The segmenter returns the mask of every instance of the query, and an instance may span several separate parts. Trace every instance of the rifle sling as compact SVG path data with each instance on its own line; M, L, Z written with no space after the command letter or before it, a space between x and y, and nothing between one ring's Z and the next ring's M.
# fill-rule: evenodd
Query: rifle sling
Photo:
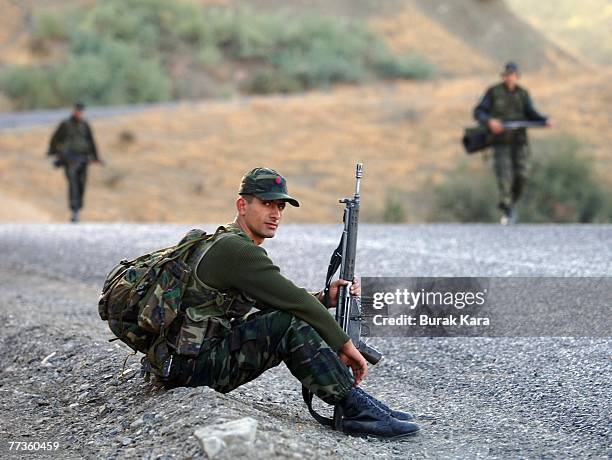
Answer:
M337 405L334 409L334 417L330 418L322 416L315 411L312 406L313 393L308 390L305 386L302 386L302 395L305 402L310 413L314 419L322 425L331 427L335 430L341 431L342 429L341 423L342 419L342 413Z
M341 430L342 414L338 407L335 407L334 412L334 417L332 418L325 417L317 413L312 406L313 394L304 386L302 386L302 395L309 412L316 421L325 426L329 426L336 430ZM328 268L326 277L324 293L324 305L328 305L329 287L333 277L340 267L342 259L343 236L342 235L338 247L333 251Z
M323 303L327 306L328 302L329 287L331 283L333 277L337 271L341 264L342 258L343 257L342 252L343 241L344 235L343 235L340 240L338 247L333 251L328 268L325 285L324 294L324 299Z

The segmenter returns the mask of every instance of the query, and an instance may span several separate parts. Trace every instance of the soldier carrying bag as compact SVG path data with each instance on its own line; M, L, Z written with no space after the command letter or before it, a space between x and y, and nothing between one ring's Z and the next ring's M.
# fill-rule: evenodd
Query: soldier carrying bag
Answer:
M477 126L465 128L462 139L462 143L467 153L470 154L483 150L493 145L494 136L486 126Z
M166 345L167 329L181 311L181 301L192 271L185 261L196 244L214 237L200 230L191 230L179 244L144 255L130 261L123 260L110 271L105 281L98 305L98 311L102 320L107 321L110 329L116 337L135 351L144 353L151 366L160 374L164 374L163 367L170 355Z

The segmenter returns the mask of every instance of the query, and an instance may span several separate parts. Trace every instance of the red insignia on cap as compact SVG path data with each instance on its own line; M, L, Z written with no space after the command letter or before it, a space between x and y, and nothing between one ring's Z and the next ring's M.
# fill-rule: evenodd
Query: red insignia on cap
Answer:
M281 177L279 176L277 176L275 180L276 184L280 184L281 182Z

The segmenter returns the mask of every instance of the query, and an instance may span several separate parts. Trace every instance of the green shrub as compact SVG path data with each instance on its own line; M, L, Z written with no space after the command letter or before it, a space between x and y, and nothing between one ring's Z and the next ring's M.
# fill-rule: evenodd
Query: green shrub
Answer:
M310 15L295 18L281 13L274 15L257 13L249 9L230 10L215 8L207 11L205 21L210 31L210 39L226 57L234 59L255 59L270 65L276 72L270 70L254 76L248 87L252 92L260 88L265 92L278 85L267 83L276 81L300 83L301 89L324 87L337 82L359 82L370 74L386 77L403 78L424 78L431 74L431 68L419 56L395 57L382 41L363 25L333 18ZM286 91L285 84L280 84L281 91Z
M205 26L200 8L193 4L184 2L170 2L163 0L107 0L98 3L94 9L89 13L81 28L83 32L93 33L101 37L120 40L132 45L154 51L164 50L169 51L174 50L180 42L192 44L200 43L205 33Z
M385 198L382 220L386 223L401 223L406 221L406 216L405 201L401 197L401 192L394 190L387 190Z
M262 94L283 93L290 93L299 91L303 86L300 81L274 69L269 69L256 72L249 80L247 84L247 90L252 93Z
M106 0L89 9L64 9L40 14L34 18L34 36L38 38L32 43L43 53L49 50L49 41L66 41L68 54L64 60L51 67L28 67L21 70L11 69L0 76L1 89L21 108L50 107L71 103L75 99L83 99L95 104L117 104L161 101L173 96L189 96L191 85L174 80L176 64L212 72L217 65L230 60L232 68L242 66L251 74L243 89L253 93L291 92L326 86L339 82L354 83L373 78L423 78L431 74L428 65L418 56L399 57L394 55L374 33L361 23L314 15L291 15L287 13L263 13L247 8L204 8L192 2L159 0Z
M468 170L467 164L464 159L452 170L448 172L446 181L433 188L433 206L430 220L446 222L495 222L498 218L496 204L497 188L492 174L476 174Z
M580 144L572 137L562 136L535 142L532 148L534 152L526 189L524 195L517 204L518 221L525 223L609 222L612 217L612 190L597 177L592 160L580 155ZM469 172L464 160L450 173L445 181L434 189L431 220L436 221L480 222L496 222L500 216L496 207L498 194L493 171Z
M142 57L135 48L121 43L105 41L107 42L96 42L95 47L88 47L86 42L82 43L86 52L70 55L64 63L49 68L25 67L17 67L5 72L0 80L1 86L12 99L16 101L17 109L30 109L40 107L54 107L70 105L76 100L84 100L89 103L102 105L161 101L170 99L171 93L171 81L165 76L157 59Z
M60 15L47 13L37 17L34 23L33 38L43 40L65 40L68 36L68 31L65 24L61 19Z
M283 32L285 26L280 15L273 15L257 13L247 8L243 8L236 10L224 8L210 8L205 12L204 22L206 26L208 43L214 44L228 57L236 59L251 59L256 58L265 59L273 53Z
M558 137L542 142L536 142L533 147L534 157L532 170L524 198L519 204L518 210L521 220L532 222L555 222L559 223L578 222L582 223L604 221L609 218L608 210L612 204L611 195L607 192L596 174L592 159L579 155L580 145L576 140L570 137Z
M208 45L204 47L199 51L197 59L199 64L205 68L212 68L219 64L222 60L222 55L220 51L217 47Z
M164 73L159 62L156 58L143 57L136 48L122 43L108 40L100 42L97 48L69 58L65 66L58 66L56 74L58 88L63 98L70 100L81 98L97 104L115 104L162 101L171 98L171 81Z
M375 59L373 65L378 75L384 78L424 79L430 78L434 72L433 67L422 57L416 54L398 57L383 51Z
M33 109L39 107L54 107L61 105L61 101L54 86L54 79L48 76L53 72L41 67L12 67L5 71L0 78L0 84L2 88L13 101L16 109L21 110Z

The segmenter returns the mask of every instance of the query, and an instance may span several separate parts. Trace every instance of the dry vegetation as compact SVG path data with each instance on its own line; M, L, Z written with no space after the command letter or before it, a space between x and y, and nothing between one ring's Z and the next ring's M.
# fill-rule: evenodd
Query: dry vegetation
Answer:
M352 167L357 160L365 163L363 218L374 222L382 218L385 199L389 194L409 201L408 221L420 221L427 215L427 199L433 184L441 181L463 155L458 139L464 126L471 123L471 109L484 88L495 81L499 63L470 49L469 45L415 9L406 9L393 16L371 20L374 27L382 33L393 48L405 52L417 46L444 73L452 68L456 77L426 82L393 82L362 87L336 87L329 91L284 97L278 96L184 103L172 108L156 108L140 114L96 121L92 124L106 168L91 167L84 219L98 221L224 222L232 218L233 199L242 172L259 164L274 167L287 176L291 193L302 200L303 208L289 210L285 216L291 222L337 222L340 216L337 198L352 192ZM523 79L541 112L551 114L559 126L554 130L534 132L534 136L550 136L557 132L568 133L584 142L584 152L594 157L603 175L612 181L612 132L609 127L612 116L611 70L580 69L565 73L545 72L526 74ZM66 183L60 170L52 170L44 155L53 126L0 132L0 195L4 206L0 220L66 220ZM470 159L471 169L490 168L476 157ZM9 47L0 47L0 55L4 58ZM4 30L2 37L14 37Z
M507 0L509 5L519 14L524 17L537 28L544 31L556 40L574 49L578 52L598 62L608 65L612 64L612 3L608 0L557 0L553 2L535 2L531 0Z
M105 168L90 167L91 179L84 218L91 220L188 221L222 222L232 218L231 207L240 176L246 169L259 165L272 165L288 177L291 192L304 201L303 209L288 211L289 221L335 222L339 218L337 198L352 191L352 164L359 160L365 163L363 214L366 219L377 220L381 217L386 194L391 192L412 197L414 205L407 216L412 221L422 219L424 214L419 197L426 196L432 184L440 180L463 154L458 143L462 127L470 121L470 110L484 86L491 81L479 77L448 81L394 84L363 88L338 88L329 94L317 92L299 96L241 99L234 101L184 104L172 109L157 109L123 118L97 121L94 125L101 152L108 164ZM610 177L612 159L608 147L612 142L612 134L608 128L611 112L612 98L607 88L611 72L597 76L585 75L568 76L560 81L546 75L529 75L523 80L533 93L540 109L553 115L560 130L586 141L586 151L596 158L601 169ZM51 129L47 127L0 134L0 174L4 193L42 208L55 220L65 220L65 186L61 171L52 171L43 156ZM132 143L120 140L126 130L135 137ZM476 158L471 159L473 168L489 167ZM535 136L548 136L553 132L536 132Z

